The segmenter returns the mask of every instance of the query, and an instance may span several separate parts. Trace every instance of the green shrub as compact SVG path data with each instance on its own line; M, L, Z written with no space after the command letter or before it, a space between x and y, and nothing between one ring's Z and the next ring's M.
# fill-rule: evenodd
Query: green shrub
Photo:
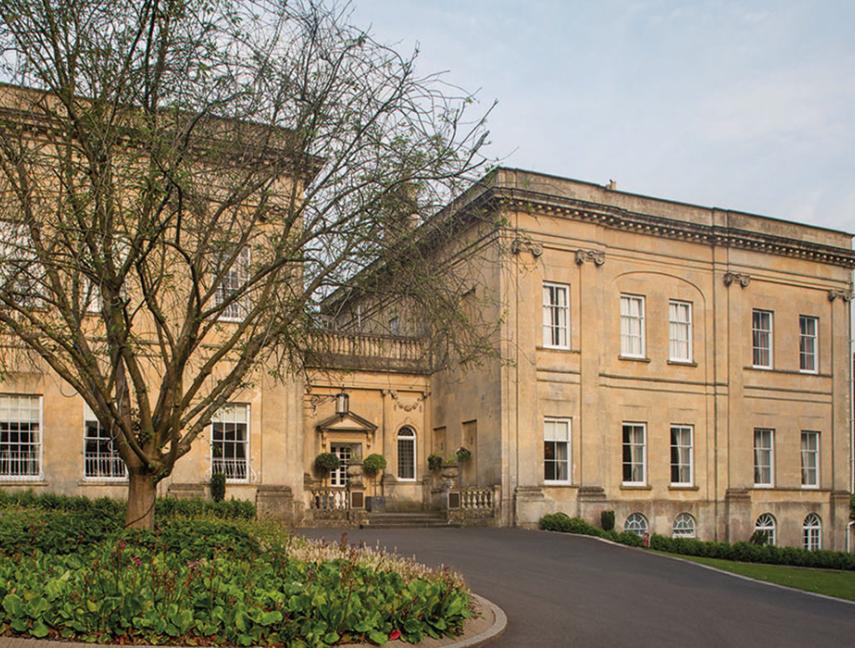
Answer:
M91 514L95 517L109 518L123 524L126 507L126 502L120 499L106 498L90 499L82 496L74 497L58 495L50 493L35 494L31 491L0 491L0 509L25 509L49 511L75 512ZM215 502L199 498L185 499L168 497L156 499L155 518L204 516L226 519L243 519L250 520L256 518L256 508L254 502L242 500L230 500Z
M437 472L441 470L443 462L442 456L437 454L432 454L427 457L428 466L429 470L433 472Z
M324 453L320 453L316 458L314 462L315 469L320 473L325 475L339 468L341 463L339 457L332 453L326 452Z
M210 481L210 487L211 497L214 502L221 502L225 500L226 484L226 475L220 472L217 472L212 474Z
M601 511L601 526L604 531L610 531L614 529L615 523L615 513L611 510L606 511Z
M732 544L720 542L705 542L697 539L681 538L672 538L653 534L649 547L656 550L679 554L748 562L847 570L855 570L855 555L844 552L824 551L809 551L796 547L780 547L772 545L749 542L739 542Z
M428 636L437 638L459 632L469 612L469 595L455 577L446 571L404 570L387 557L366 558L358 549L316 546L295 555L260 550L255 534L259 523L239 521L174 519L166 521L158 532L127 530L90 547L78 546L78 552L0 555L0 626L10 633L32 637L103 642L184 645L287 645L316 646L363 641L383 643L397 630L405 641L415 643ZM30 510L9 512L8 516L21 520L29 516L51 525L51 517L64 522L72 513ZM16 541L27 544L28 537L19 534Z
M472 454L470 450L464 447L459 447L454 455L459 463L464 463L468 462L471 458Z
M387 463L384 457L379 454L371 454L366 457L363 462L363 470L366 475L370 477L373 477L385 470Z
M650 549L671 553L744 562L749 562L847 570L855 570L855 554L831 551L809 551L795 547L782 547L752 542L739 542L732 544L721 542L709 542L691 538L675 538L654 534L650 538ZM579 518L572 518L560 512L543 516L539 524L540 528L546 530L596 536L631 546L643 546L642 537L630 532L603 531Z

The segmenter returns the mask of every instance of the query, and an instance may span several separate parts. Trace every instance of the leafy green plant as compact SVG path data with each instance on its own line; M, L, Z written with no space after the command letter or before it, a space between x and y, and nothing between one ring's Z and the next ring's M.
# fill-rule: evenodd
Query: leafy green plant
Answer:
M7 633L32 637L95 642L235 646L272 645L318 646L365 641L379 644L397 636L410 643L459 633L470 612L469 594L452 572L433 570L372 550L283 538L281 529L243 520L175 519L166 521L157 531L126 530L68 553L19 552L0 556L0 624ZM0 519L34 513L50 523L51 516L63 521L68 512L10 511ZM29 538L21 536L19 549L24 549Z
M456 450L455 457L459 463L464 463L468 462L471 458L472 454L470 450L462 446Z
M373 477L385 470L387 463L385 458L379 454L371 454L366 457L363 462L363 470L366 476Z
M601 526L604 531L613 531L615 524L615 514L613 510L601 511Z
M437 454L430 454L427 459L428 465L429 470L433 472L437 472L441 470L443 462L442 456Z
M326 475L340 467L341 463L339 457L332 453L327 452L318 454L315 460L314 465L317 471L323 475Z
M221 472L216 472L212 474L210 481L210 487L211 497L214 502L221 502L225 500L226 482L226 475Z

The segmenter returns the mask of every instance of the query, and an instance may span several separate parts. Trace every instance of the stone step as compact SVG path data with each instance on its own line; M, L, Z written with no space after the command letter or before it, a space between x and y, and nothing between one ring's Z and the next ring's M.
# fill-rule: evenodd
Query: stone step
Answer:
M375 528L432 527L444 527L449 526L446 516L443 512L429 512L374 513L370 513L363 526Z

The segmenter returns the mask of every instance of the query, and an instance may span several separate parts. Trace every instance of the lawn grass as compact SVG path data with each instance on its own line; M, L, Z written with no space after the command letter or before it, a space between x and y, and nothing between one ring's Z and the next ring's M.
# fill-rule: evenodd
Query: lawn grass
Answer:
M713 567L729 572L759 580L835 597L855 601L855 572L834 570L740 562L720 559L656 552Z

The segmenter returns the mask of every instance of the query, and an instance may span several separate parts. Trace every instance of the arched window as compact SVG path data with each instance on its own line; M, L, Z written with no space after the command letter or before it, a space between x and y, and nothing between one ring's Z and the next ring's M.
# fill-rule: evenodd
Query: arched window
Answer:
M416 476L416 435L414 430L409 427L403 427L398 431L397 438L397 478L403 480L415 480Z
M816 513L811 513L806 516L803 525L803 545L806 550L815 551L821 549L821 519Z
M776 544L776 520L770 513L764 513L758 517L755 526L755 532L761 533L765 534L766 538L767 544L774 545Z
M677 515L674 522L672 533L673 537L678 538L696 538L696 525L694 517L690 514L685 512Z
M642 536L648 532L648 522L645 516L640 513L636 512L628 516L624 525L624 531L630 532Z

